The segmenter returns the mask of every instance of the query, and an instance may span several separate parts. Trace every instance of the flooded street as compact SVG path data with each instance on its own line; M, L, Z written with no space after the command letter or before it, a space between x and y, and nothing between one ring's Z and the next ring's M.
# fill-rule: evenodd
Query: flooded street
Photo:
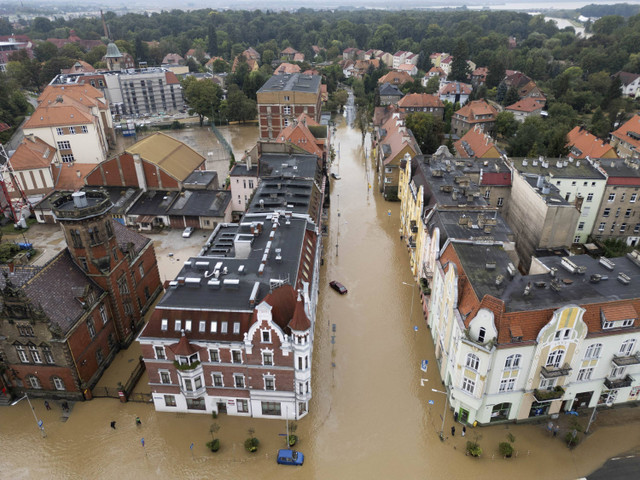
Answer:
M500 478L539 479L576 479L596 469L609 457L639 447L638 409L631 408L600 412L591 434L580 447L569 451L559 437L551 439L542 424L502 425L468 430L466 436L448 437L454 419L450 411L445 412L445 442L439 440L445 396L430 389L442 389L429 336L421 311L418 292L408 268L408 253L399 238L399 203L386 203L376 191L370 166L365 160L359 131L347 126L344 118L339 117L335 144L341 146L332 171L339 171L342 180L333 180L329 235L325 237L313 361L313 395L309 415L297 423L298 447L305 455L304 467L277 466L274 456L284 445L285 422L222 416L214 420L209 415L156 413L148 403L121 403L114 399L98 399L73 405L69 419L62 423L59 404L46 411L41 400L32 401L38 418L42 417L48 438L42 438L25 400L12 407L0 407L0 478L19 479L153 478L292 479L493 479ZM513 433L518 457L504 460L497 455L498 442L505 441L507 433ZM205 446L212 422L219 424L220 452L210 453ZM257 454L246 453L242 445L251 427L261 443ZM464 446L468 439L478 441L484 452L480 459L464 456ZM344 283L350 292L342 297L329 288L328 282L334 279ZM426 374L419 369L422 359L430 362ZM141 417L142 426L135 426L135 416ZM588 418L582 414L578 420L585 425ZM245 149L233 140L233 148ZM165 250L157 258L168 258ZM108 423L116 421L115 431Z

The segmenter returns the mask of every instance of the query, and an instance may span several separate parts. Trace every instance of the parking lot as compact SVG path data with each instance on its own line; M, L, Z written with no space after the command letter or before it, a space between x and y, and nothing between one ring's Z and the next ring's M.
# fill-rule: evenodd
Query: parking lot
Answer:
M159 269L161 281L172 280L178 274L184 262L191 256L197 255L213 230L196 229L189 238L182 238L182 229L167 229L160 232L143 235L153 240ZM31 264L42 267L66 246L60 225L36 224L23 233L18 233L4 236L3 241L11 241L32 243L34 248L40 252Z

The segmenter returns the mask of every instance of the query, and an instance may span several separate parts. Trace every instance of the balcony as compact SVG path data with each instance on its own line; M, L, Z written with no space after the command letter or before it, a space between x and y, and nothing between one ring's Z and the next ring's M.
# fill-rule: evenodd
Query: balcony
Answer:
M613 362L616 366L620 367L625 366L640 364L640 352L633 355L623 356L613 355Z
M546 402L552 401L560 398L564 395L565 391L561 386L557 386L553 388L555 389L549 390L544 389L542 390L534 389L533 394L537 402L541 403Z
M623 378L614 379L610 378L606 378L604 383L607 388L611 390L623 388L631 386L633 382L633 378L629 375L627 375Z
M558 368L550 366L543 366L541 370L541 375L545 378L558 378L564 376L568 376L572 369L569 364L564 364L563 366Z

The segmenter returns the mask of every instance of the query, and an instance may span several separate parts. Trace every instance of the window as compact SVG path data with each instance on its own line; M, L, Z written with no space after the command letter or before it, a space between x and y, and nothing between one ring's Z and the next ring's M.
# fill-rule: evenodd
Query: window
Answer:
M576 235L574 238L573 243L580 243L581 239L581 236L580 235Z
M633 193L632 195L631 193L630 199L630 203L635 203L637 199L637 193Z
M515 386L516 379L514 378L509 378L511 379L507 379L501 380L499 388L499 392L503 393L501 392L513 391Z
M237 408L237 412L240 413L248 413L248 401L244 399L237 399L236 402Z
M586 198L586 202L591 202L593 199L593 195L595 194L591 193L588 193L587 197Z
M95 355L97 364L100 365L102 364L104 359L102 351L101 347L100 349L99 347L96 351Z
M94 324L93 319L88 319L86 323L88 330L90 336L92 340L95 338L96 334L95 328Z
M477 371L479 366L479 360L477 356L471 353L468 353L466 359L466 367L470 368Z
M554 367L555 368L559 368L562 363L565 351L564 349L556 349L549 354L546 364L546 366Z
M53 364L55 363L51 350L49 346L43 345L41 348L45 363L49 364Z
M193 384L191 379L187 378L183 380L184 386L184 390L188 392L193 392Z
M614 322L608 321L603 321L602 324L602 328L605 329L609 329L614 327Z
M627 218L631 216L632 211L631 209L627 209L625 212L625 217Z
M180 365L190 365L194 364L199 361L198 358L198 353L195 353L189 356L178 356L177 359Z
M555 387L556 379L546 379L542 378L540 382L540 389L543 390L551 390Z
M602 348L602 344L596 343L598 344L593 344L588 347L585 353L584 359L596 359L600 357L600 355Z
M630 356L635 347L636 341L635 339L629 339L624 341L621 345L619 352L620 355L625 356Z
M290 101L290 97L288 96L284 96L284 101Z
M216 387L224 387L223 378L222 374L220 373L213 373L212 375L213 381L213 385Z
M608 208L605 208L603 212L603 217L609 217L610 215L610 210L612 209Z
M284 105L283 110L284 115L290 115L291 113L291 107L289 106L285 106Z
M484 194L484 198L487 199L491 198L490 197L491 191L490 189L487 189Z
M264 379L265 386L265 390L268 390L275 391L275 381L274 377L270 376L265 376Z
M211 323L210 330L211 333L216 333L217 331L217 323L216 321L212 321Z
M76 133L75 129L76 128L72 126L68 128L69 134L75 135L74 134Z
M463 377L462 387L462 391L463 390L471 394L473 394L475 389L475 382L467 377Z
M507 370L512 370L519 369L520 364L522 356L519 354L515 354L507 357L505 361L505 365L504 369Z
M167 359L166 358L165 350L164 346L156 346L154 347L155 355L156 359L163 360Z
M31 337L35 337L34 332L32 326L27 324L18 324L17 327L20 336Z
M271 332L268 330L262 330L262 343L271 343Z
M64 154L60 156L63 163L71 163L75 162L75 160L73 154Z
M63 391L66 389L65 386L64 381L59 377L55 376L53 377L52 378L52 383L55 390Z
M625 201L626 193L623 192L621 195L620 200L620 202L624 202Z
M201 389L202 387L202 378L201 376L197 376L194 380L194 384L195 390Z
M613 367L610 373L610 377L613 378L617 378L623 376L625 372L626 367Z
M273 365L273 354L269 352L263 352L262 356L263 361L263 365L269 365L269 366Z
M620 226L620 233L624 233L626 230L627 225L626 223L622 223Z
M161 322L161 330L163 331L167 331L168 329L168 319L162 319Z
M58 141L57 144L59 150L69 150L71 149L70 142L68 141Z
M390 167L386 167L385 169L385 173L392 173L393 171L394 170Z
M613 202L615 199L616 194L614 193L610 193L608 197L608 201L611 202Z
M585 225L585 222L579 222L578 226L578 230L583 230Z
M249 180L249 188L252 189L254 188L254 182L253 180Z
M603 222L599 224L598 230L599 232L603 232L605 229L605 222Z
M108 319L106 311L106 306L103 304L101 304L99 308L99 313L101 320L103 324L104 325L108 323Z
M236 388L244 388L245 386L244 379L244 375L234 374L234 384Z
M85 125L81 126L81 132L84 133L88 133L88 129L87 126L83 126Z
M615 215L616 218L619 217L621 209L619 208L617 208Z
M131 302L127 300L128 301L123 302L123 307L125 314L130 315L134 314L133 313Z
M32 345L33 346L29 346L29 352L32 358L34 363L42 363L42 359L39 351L36 346Z
M483 343L484 341L484 337L488 336L487 335L487 329L483 327L480 327L480 330L478 330L478 342Z
M576 186L577 182L576 181L572 181L571 185L574 186Z
M160 380L162 384L171 384L170 372L168 371L159 371L160 376Z
M174 395L164 395L165 406L175 407L176 405L176 400Z
M240 322L234 322L233 327L233 333L235 334L239 334L240 332Z
M192 321L190 320L185 320L185 331L187 332L191 332L192 328Z
M63 128L58 127L57 129L56 127L56 134L60 136L64 135L64 133Z
M504 201L503 197L499 197L497 200L497 206L499 207L503 206L503 199Z
M129 290L125 275L123 274L117 281L118 286L120 294L130 294ZM94 242L92 239L92 244L94 244ZM91 229L89 229L91 235Z
M235 363L242 363L242 355L240 350L232 350L232 362Z
M219 363L220 361L220 354L218 349L210 349L209 351L210 361L213 362Z
M590 368L584 368L580 369L577 376L577 380L578 382L582 381L586 381L591 379L592 371L593 373L593 368L589 367Z
M27 378L28 383L30 386L30 388L37 389L41 389L42 387L39 380L36 376L30 374Z
M278 402L261 402L262 409L262 413L263 415L267 415L280 416L281 414L281 404Z
M639 223L635 225L634 229L634 233L640 233L640 223Z
M141 279L143 278L145 274L144 267L143 263L141 262L138 267L138 269Z
M290 122L288 118L285 118L283 122L283 123L285 127L289 125Z
M223 334L227 334L228 330L228 323L226 322L221 322L221 333Z
M175 331L180 331L181 329L181 320L175 320L174 332Z

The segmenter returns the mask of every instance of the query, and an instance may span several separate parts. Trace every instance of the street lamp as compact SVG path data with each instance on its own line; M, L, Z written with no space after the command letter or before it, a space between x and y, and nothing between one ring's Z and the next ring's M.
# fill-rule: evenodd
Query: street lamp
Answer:
M412 317L413 308L414 302L415 290L413 287L414 285L404 282L402 282L403 285L412 287L412 298L411 303L409 320L411 321Z
M588 434L591 426L595 418L597 407L602 404L597 403L596 404L593 409L593 411L587 426L584 433ZM612 398L611 392L608 392L607 398L606 399L604 403L607 407L611 407L613 403L612 402Z
M11 403L11 406L13 406L25 399L26 399L28 403L33 415L36 422L37 426L40 430L43 438L47 437L45 431L44 426L42 420L39 420L37 417L34 409L27 394L25 392L25 395Z
M439 434L441 442L442 441L444 441L444 428L448 398L448 394L446 391L442 391L435 389L432 388L432 391L436 393L444 394L445 396L445 404L443 413L442 418L442 424L441 429Z

